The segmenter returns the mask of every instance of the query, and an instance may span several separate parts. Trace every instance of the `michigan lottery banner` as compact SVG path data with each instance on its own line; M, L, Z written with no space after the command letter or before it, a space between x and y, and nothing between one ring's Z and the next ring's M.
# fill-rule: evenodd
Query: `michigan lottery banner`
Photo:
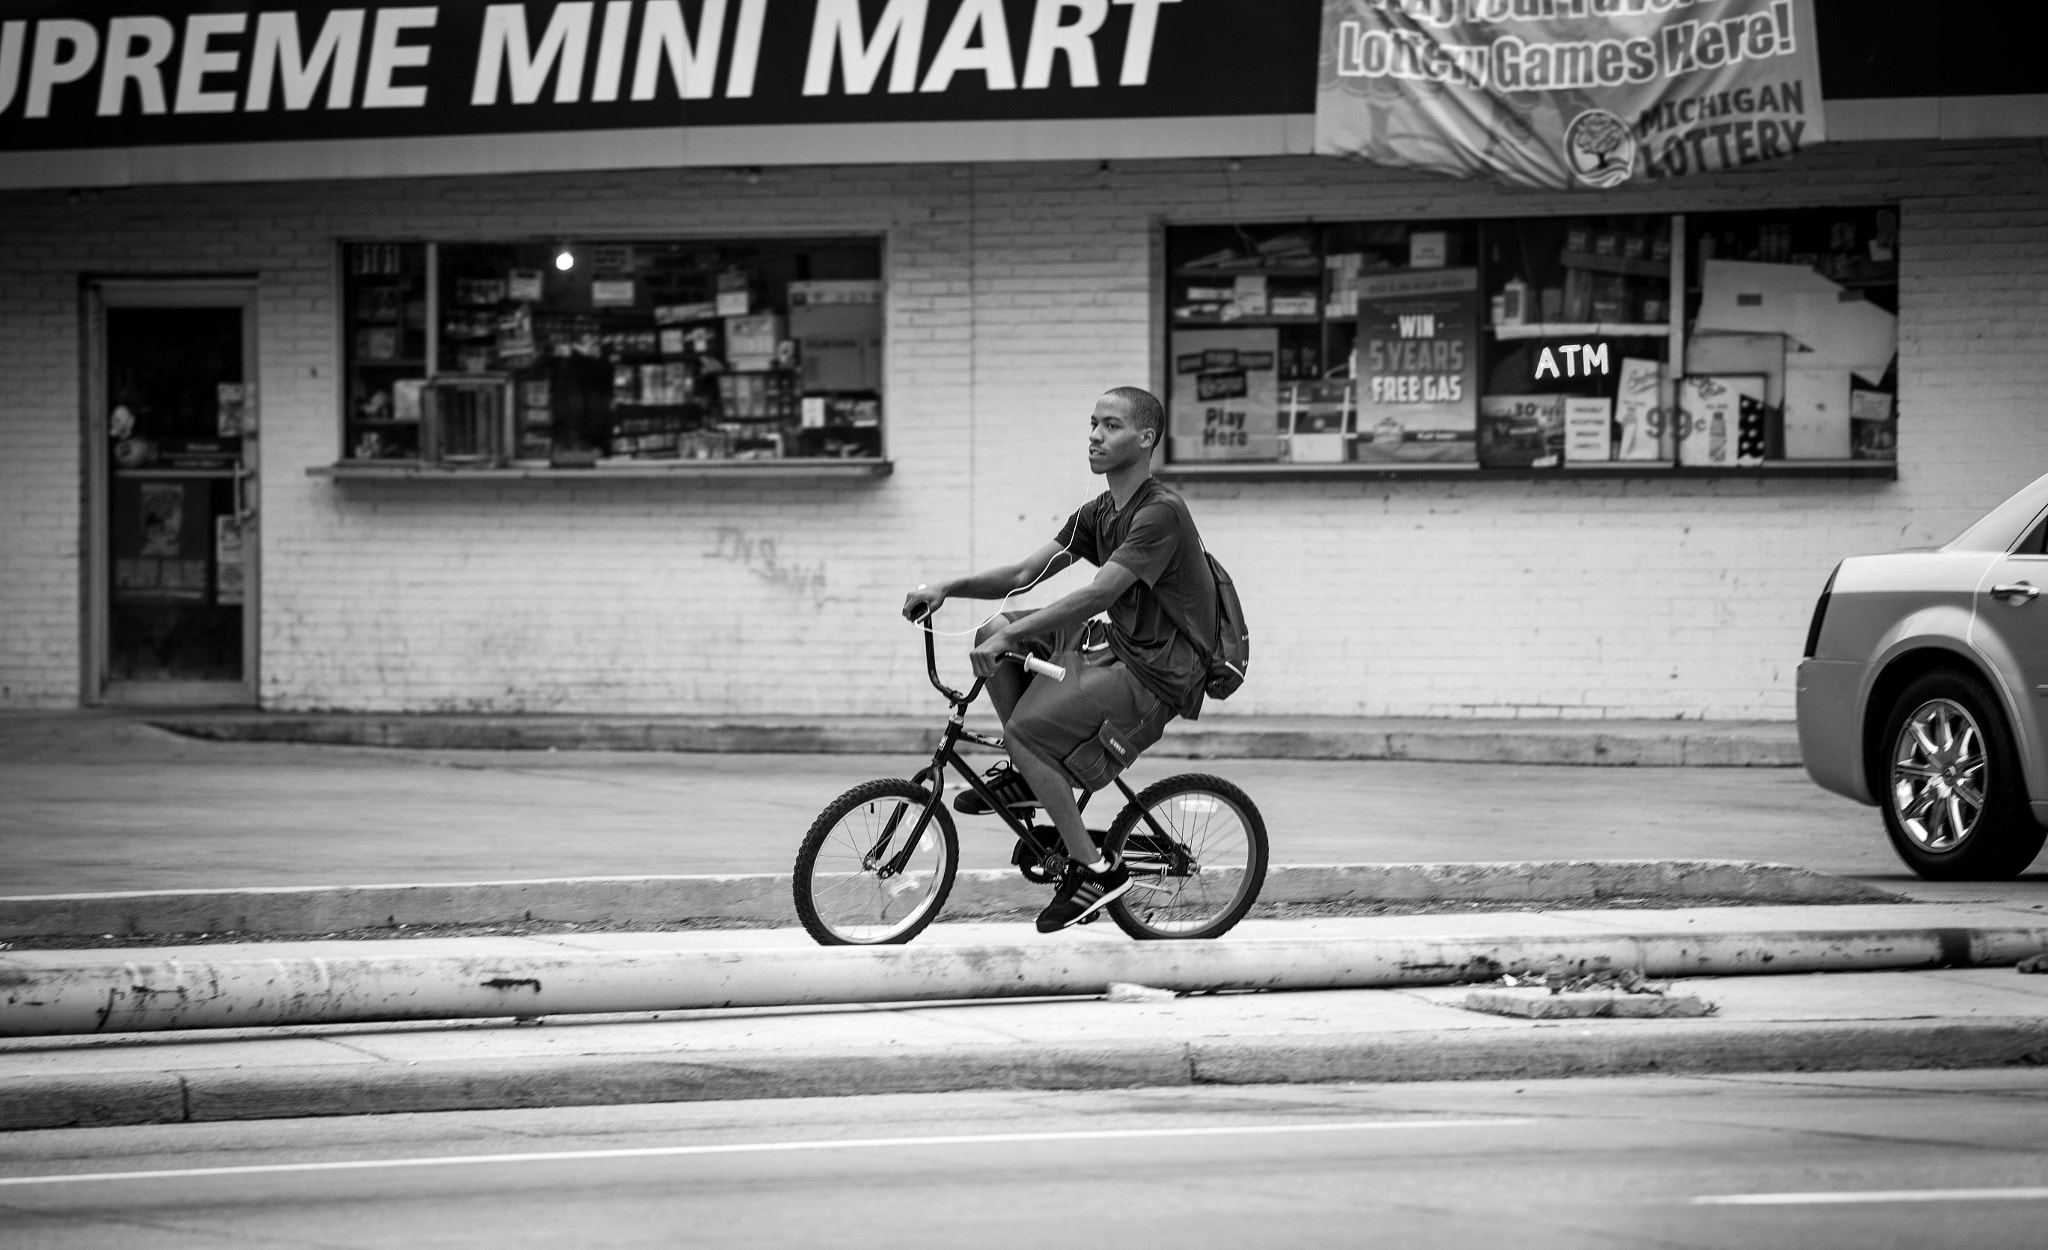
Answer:
M1551 189L1608 188L1754 164L1790 156L1824 140L1812 0L1324 0L1316 121L1316 152Z

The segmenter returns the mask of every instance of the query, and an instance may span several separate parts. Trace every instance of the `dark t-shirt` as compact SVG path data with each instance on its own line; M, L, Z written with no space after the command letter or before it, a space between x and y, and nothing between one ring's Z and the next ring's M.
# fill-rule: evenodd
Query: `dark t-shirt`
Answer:
M1076 510L1055 539L1079 558L1099 567L1114 562L1131 571L1138 580L1108 608L1110 648L1153 693L1188 720L1200 715L1207 668L1200 652L1174 625L1175 618L1188 622L1206 642L1217 634L1215 588L1192 517L1178 495L1149 477L1120 512L1108 491ZM1171 603L1172 616L1160 601Z

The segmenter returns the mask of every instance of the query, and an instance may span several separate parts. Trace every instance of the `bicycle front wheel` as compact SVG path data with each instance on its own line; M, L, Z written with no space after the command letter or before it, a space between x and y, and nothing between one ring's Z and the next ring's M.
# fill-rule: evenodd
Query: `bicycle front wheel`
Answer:
M1133 878L1133 888L1107 907L1110 915L1127 934L1140 940L1201 939L1218 937L1234 926L1256 901L1267 868L1267 834L1259 811L1241 789L1219 777L1183 773L1147 787L1116 817L1104 847L1122 858Z
M957 868L957 835L943 802L932 806L932 816L913 846L910 841L932 793L909 780L891 779L866 782L838 797L817 817L804 839L795 863L792 886L796 910L804 928L822 945L871 945L907 943L935 919L949 894Z

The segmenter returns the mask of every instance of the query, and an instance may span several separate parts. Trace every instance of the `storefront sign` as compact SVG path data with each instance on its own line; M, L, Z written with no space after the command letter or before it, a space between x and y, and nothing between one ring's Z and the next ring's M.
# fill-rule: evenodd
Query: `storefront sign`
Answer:
M1201 0L590 0L338 6L323 4L253 5L244 0L0 0L0 152L75 151L620 131L1241 116L1307 112L1313 89L1306 67L1318 16L1311 5L1264 6ZM837 160L862 159L860 130L834 136ZM246 176L273 176L252 158ZM720 148L744 159L744 143ZM475 151L453 166L475 168Z
M1546 188L1607 188L1753 164L1796 154L1825 138L1812 0L1325 0L1315 129L1317 152Z
M1359 279L1357 460L1393 462L1469 462L1473 460L1479 359L1478 274L1472 267L1402 271Z

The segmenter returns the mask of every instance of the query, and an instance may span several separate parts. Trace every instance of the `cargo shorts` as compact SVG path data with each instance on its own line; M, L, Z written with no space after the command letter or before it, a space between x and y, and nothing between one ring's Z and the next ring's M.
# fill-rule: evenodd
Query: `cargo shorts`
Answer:
M1108 645L1106 623L1090 621L1029 642L1028 650L1068 670L1064 681L1033 674L1004 729L1006 738L1023 743L1041 757L1056 763L1076 787L1090 792L1106 787L1147 748L1157 742L1175 713L1118 658ZM1016 611L1005 615L1011 621L1028 614Z

